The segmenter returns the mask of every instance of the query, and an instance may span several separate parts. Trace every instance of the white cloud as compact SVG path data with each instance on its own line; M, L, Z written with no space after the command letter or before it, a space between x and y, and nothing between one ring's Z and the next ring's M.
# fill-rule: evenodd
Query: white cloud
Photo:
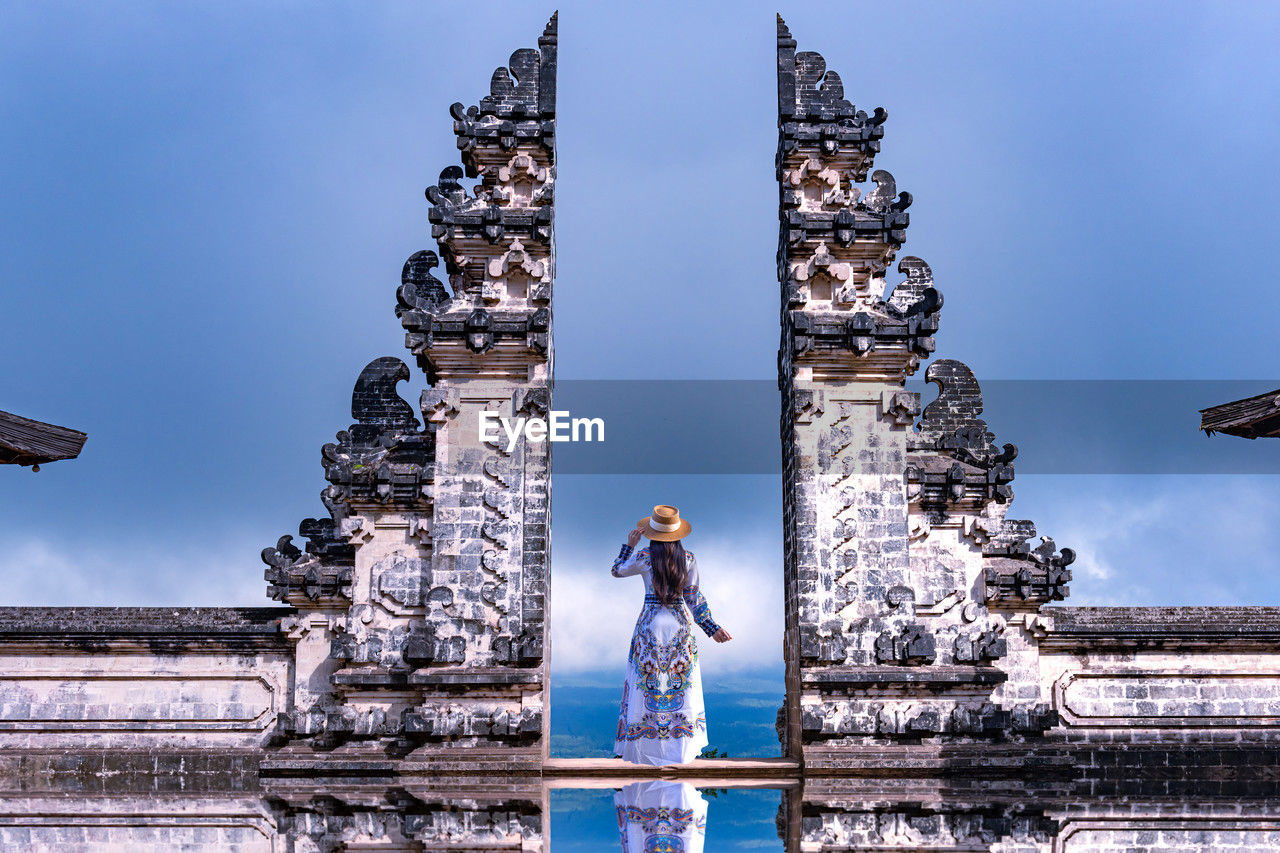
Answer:
M87 541L71 537L54 541L29 535L11 534L0 541L0 575L6 584L0 602L7 606L265 606L276 604L267 598L259 556L261 543L243 541L210 546L207 542L188 545L125 538Z
M263 544L259 536L225 537L223 545L183 544L146 539L51 538L16 532L0 540L0 575L6 583L0 606L269 606L259 553ZM602 545L597 549L555 545L551 596L552 662L559 684L614 684L613 673L621 673L644 591L639 577L616 579L609 572L617 546ZM780 544L765 538L700 541L697 549L702 586L714 616L735 638L727 644L718 644L697 633L705 672L742 679L763 669L781 668L782 604Z
M1034 519L1040 532L1077 552L1069 605L1272 605L1280 603L1280 554L1275 550L1273 533L1280 510L1280 477L1268 476L1028 476L1010 516Z
M693 549L697 555L701 585L714 617L735 639L720 645L698 633L700 656L706 678L710 672L723 673L774 666L781 660L783 625L782 562L779 543L764 539L735 538L730 540L709 538L701 541ZM551 592L552 670L557 674L623 669L634 625L641 609L643 582L639 576L617 579L609 573L618 546L582 547L553 545L553 575Z

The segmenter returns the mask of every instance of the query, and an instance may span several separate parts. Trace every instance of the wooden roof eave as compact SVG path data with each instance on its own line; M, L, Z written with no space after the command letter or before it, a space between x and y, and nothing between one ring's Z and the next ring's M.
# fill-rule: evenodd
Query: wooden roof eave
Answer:
M1219 432L1251 439L1262 437L1280 437L1280 390L1200 410L1202 416L1201 429L1209 435Z
M77 430L43 422L0 411L0 464L15 464L27 466L78 457L88 435Z

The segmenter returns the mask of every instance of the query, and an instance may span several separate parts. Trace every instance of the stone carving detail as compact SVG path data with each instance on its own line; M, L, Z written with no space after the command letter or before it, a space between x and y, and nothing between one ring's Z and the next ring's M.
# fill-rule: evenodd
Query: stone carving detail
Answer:
M460 635L443 638L437 637L435 623L428 621L417 631L412 631L406 635L401 655L405 663L412 667L438 665L461 664L466 660L466 639ZM451 604L452 592L443 586L432 590L435 602L442 603L441 598L447 595Z
M342 788L333 793L316 793L305 799L275 800L275 822L289 849L329 853L357 849L435 850L462 849L506 850L527 853L544 850L541 807L534 796L496 801L479 799L474 791L461 790L458 796L440 795L440 802L426 800L396 786L378 790Z
M526 251L524 245L517 239L512 241L507 251L500 256L490 260L486 268L486 277L481 290L482 299L487 303L500 303L509 299L525 299L537 302L549 301L551 280L549 259L536 259Z
M398 615L420 614L424 606L426 593L431 583L430 560L396 554L374 564L372 573L376 580L377 590L384 604Z
M995 629L987 629L976 634L958 636L954 643L954 659L960 663L989 663L1004 656L1007 652L1007 643Z
M837 72L827 70L824 58L815 52L796 53L796 43L779 15L777 36L779 57L778 70L779 82L780 150L787 154L803 145L817 147L826 157L834 157L852 151L865 156L867 165L879 146L887 113L878 107L870 117L865 111L857 110L844 97L843 85ZM865 177L865 165L859 174Z
M343 606L351 600L352 573L355 559L354 548L345 538L339 535L333 519L310 519L300 522L299 534L308 540L305 553L292 543L292 535L281 536L275 547L262 550L262 561L268 565L264 575L269 584L268 596L299 608Z
M539 40L539 50L521 49L513 53L506 68L500 67L494 71L488 96L482 98L478 106L467 108L456 102L450 109L460 150L469 175L474 177L494 153L505 152L508 157L515 148L539 147L549 153L554 150L556 87L557 16L553 15Z
M982 393L970 369L959 361L944 359L933 362L926 371L926 379L940 387L939 396L925 407L916 433L911 436L909 445L913 462L905 469L909 496L914 503L929 509L980 511L991 502L1005 504L1012 500L1013 461L1017 455L1017 447L1009 442L998 448L984 421L978 417L982 412Z
M291 741L304 741L318 749L329 750L353 741L389 738L402 734L403 729L400 719L380 708L362 709L348 705L327 709L315 707L278 715L274 736L278 746Z
M994 805L950 811L946 802L911 806L899 805L888 807L858 801L857 797L846 794L832 797L806 794L801 841L804 849L841 850L935 850L939 851L1032 850L1047 849L1059 831L1057 821L1024 807Z
M353 393L352 413L357 422L337 435L337 443L326 444L322 449L326 478L336 487L335 500L349 505L370 503L408 507L424 507L428 501L434 450L432 434L421 432L412 408L395 392L396 383L410 378L408 368L398 359L384 357L371 362L361 374Z
M1058 724L1058 714L1046 704L1022 705L1006 708L992 702L975 702L962 698L929 700L917 695L908 697L870 701L862 698L803 707L802 730L810 743L815 745L828 744L831 749L852 748L855 740L865 742L868 737L886 741L914 740L941 736L969 740L1006 740L1012 738L1037 737Z
M552 171L550 167L541 165L532 157L526 154L517 153L503 166L498 169L497 178L498 182L493 192L493 197L498 201L507 205L521 207L541 206L552 202Z
M983 546L986 601L1004 606L1019 605L1037 606L1051 601L1064 600L1069 593L1068 582L1073 578L1069 567L1075 560L1075 552L1069 548L1058 549L1056 544L1050 537L1040 537L1039 545L1032 547L1029 541L1037 536L1033 522L1005 520L1001 534Z
M444 249L449 271L453 273L463 268L465 261L458 250L458 242L478 238L491 245L497 243L508 234L544 243L550 240L552 223L550 205L534 207L505 206L498 203L507 199L494 196L492 180L480 183L471 197L462 183L463 168L450 165L442 171L437 183L425 191L432 206L427 217L432 224L432 235Z
M959 734L980 735L1039 735L1058 724L1058 713L1045 704L1007 708L989 702L976 705L964 704L955 708L951 717L951 729Z
M551 286L554 276L553 254L555 81L557 43L556 20L554 15L539 41L539 48L516 50L507 66L495 70L488 95L469 109L458 103L450 107L463 165L446 166L436 184L425 191L431 206L428 215L453 296L444 301L438 282L403 287L397 313L406 332L406 344L434 385L438 378L475 372L474 357L496 352L504 357L487 362L486 371L512 379L527 379L530 362L543 363L549 347Z
M396 317L403 317L405 313L414 312L430 314L448 300L448 294L442 283L430 272L439 265L438 255L431 251L418 251L407 260L402 271L402 283L397 293Z
M292 536L282 536L275 547L262 550L271 597L306 609L342 606L351 601L356 548L338 524L356 508L372 505L409 509L429 507L434 447L431 434L421 432L412 407L397 395L396 384L410 378L408 368L398 358L382 357L365 366L354 386L351 411L356 423L337 434L338 442L323 446L322 459L330 485L321 496L332 518L303 520L298 531L308 540L305 555L292 542Z
M417 741L473 736L516 738L523 735L536 735L541 732L543 719L540 707L513 708L503 703L471 704L434 705L420 710L406 710L403 715L402 728L407 738Z
M913 623L905 626L898 632L883 631L877 638L875 643L876 659L879 663L897 664L915 666L932 663L937 657L935 636L922 625Z
M881 400L881 412L884 417L890 418L899 426L907 426L913 424L920 413L920 403L919 394L901 389L882 391Z

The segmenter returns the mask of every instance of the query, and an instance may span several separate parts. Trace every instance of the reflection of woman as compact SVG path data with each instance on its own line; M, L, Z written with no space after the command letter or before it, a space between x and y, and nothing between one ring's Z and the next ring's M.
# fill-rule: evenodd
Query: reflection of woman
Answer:
M707 802L692 784L660 781L632 783L614 794L614 799L623 853L702 853L705 842Z
M696 758L708 743L697 646L691 630L691 619L709 636L722 644L732 637L713 621L708 606L699 589L699 576L693 553L685 550L680 542L692 529L673 506L659 505L630 532L611 571L616 578L641 574L645 583L645 601L633 634L615 742L615 752L629 762L653 765L684 763ZM642 535L652 541L646 549L634 550Z

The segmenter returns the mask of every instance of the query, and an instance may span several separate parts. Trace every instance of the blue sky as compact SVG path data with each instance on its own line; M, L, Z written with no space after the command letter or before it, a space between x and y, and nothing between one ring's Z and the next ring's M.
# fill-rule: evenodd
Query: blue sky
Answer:
M476 102L512 49L533 44L552 8L529 4L325 3L30 3L0 7L0 355L0 408L88 431L83 457L40 471L2 470L0 564L9 604L267 604L257 552L321 509L319 447L348 424L351 383L372 357L405 354L392 307L403 259L430 244L422 190L457 159L447 105ZM1280 352L1270 334L1280 301L1272 272L1280 178L1280 7L1265 3L804 3L781 9L802 48L822 51L857 106L889 110L880 165L915 196L905 253L926 258L945 297L938 353L971 364L980 380L1251 380L1259 391L1280 385ZM777 339L774 4L561 4L556 370L563 379L773 379ZM653 502L676 502L698 526L694 539L714 611L738 639L705 655L707 677L772 677L780 644L780 487L775 476L558 476L553 491L557 678L587 688L616 682L639 590L603 575L624 530ZM1280 603L1278 559L1269 539L1280 504L1280 477L1175 473L1021 474L1013 512L1080 553L1071 603ZM1078 419L1089 442L1195 429L1195 412L1176 424L1102 406ZM1021 438L987 412L998 438L1020 443L1025 472L1059 439ZM1277 453L1266 441L1244 445L1262 461ZM741 417L774 423L776 411L748 410Z

